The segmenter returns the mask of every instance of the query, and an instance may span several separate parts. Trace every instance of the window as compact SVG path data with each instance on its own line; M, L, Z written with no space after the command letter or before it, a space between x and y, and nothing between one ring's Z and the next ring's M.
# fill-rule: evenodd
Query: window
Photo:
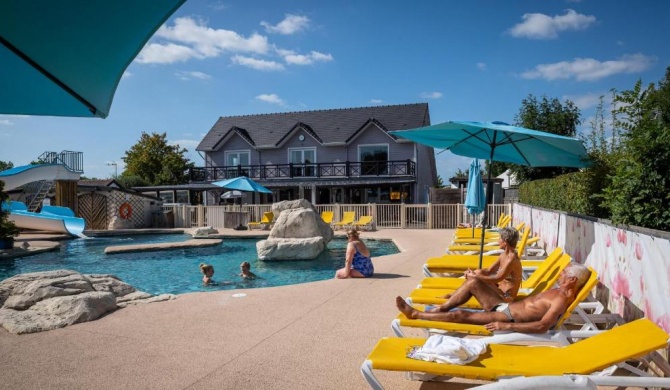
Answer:
M386 163L388 160L388 144L378 144L376 145L361 145L358 147L359 153L359 160L361 163L361 175L384 175L388 174L388 164Z
M315 176L316 152L316 148L289 148L289 162L294 165L292 175L294 176Z
M250 151L236 150L238 151L232 150L234 151L225 151L225 164L227 168L226 178L233 178L238 176L237 166L246 167L250 165ZM243 176L249 176L248 169L244 169L241 173Z

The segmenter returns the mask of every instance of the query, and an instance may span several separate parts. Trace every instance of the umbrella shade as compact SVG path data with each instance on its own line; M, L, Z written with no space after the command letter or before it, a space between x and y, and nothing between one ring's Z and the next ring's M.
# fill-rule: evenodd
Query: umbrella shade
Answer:
M482 182L480 167L478 160L474 159L470 166L467 191L465 202L465 207L467 210L468 214L474 215L482 213L486 205L486 201L483 183Z
M221 197L223 199L231 199L238 198L242 197L242 193L239 191L236 190L232 191L228 191L222 194Z
M586 159L587 152L581 140L574 138L509 125L502 122L481 122L451 121L431 126L409 130L389 131L390 134L411 140L419 143L437 148L448 149L455 154L469 157L536 167L558 166L573 167L586 167L590 165Z
M213 184L227 189L251 192L268 193L272 193L272 191L248 178L249 177L241 176L236 178L215 182L211 183Z
M0 63L2 67L0 74L0 113L11 114L92 117L104 118L108 115L116 88L125 70L153 34L163 23L185 0L138 1L132 0L115 0L111 1L49 0L14 1L0 1Z

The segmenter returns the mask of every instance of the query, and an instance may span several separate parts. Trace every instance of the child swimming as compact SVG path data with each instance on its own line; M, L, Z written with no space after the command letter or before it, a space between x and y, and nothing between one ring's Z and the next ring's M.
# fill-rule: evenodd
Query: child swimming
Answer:
M240 267L242 272L238 275L246 279L255 279L256 275L250 271L250 263L245 261L246 262L241 263Z
M199 266L202 273L204 275L202 280L204 285L210 285L215 284L215 282L212 278L212 277L214 273L214 269L212 265L201 263Z

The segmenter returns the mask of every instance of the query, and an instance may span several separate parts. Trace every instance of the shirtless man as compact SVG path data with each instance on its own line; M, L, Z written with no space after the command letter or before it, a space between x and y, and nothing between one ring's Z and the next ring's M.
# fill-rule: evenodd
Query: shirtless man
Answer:
M484 325L488 331L505 330L527 333L544 333L552 327L572 302L579 291L589 278L590 272L584 265L572 263L562 271L557 282L558 288L546 291L517 302L503 304L494 312L475 312L460 310L456 310L449 312L421 312L411 307L400 297L395 298L398 309L408 317L406 318Z
M520 259L516 251L516 247L519 237L519 232L515 229L507 227L500 230L499 247L504 251L495 263L488 268L474 270L468 269L464 274L466 281L455 291L442 297L449 299L443 304L428 311L431 312L447 312L465 303L473 296L478 300L484 310L491 311L502 303L513 302L518 293L522 278L522 267Z

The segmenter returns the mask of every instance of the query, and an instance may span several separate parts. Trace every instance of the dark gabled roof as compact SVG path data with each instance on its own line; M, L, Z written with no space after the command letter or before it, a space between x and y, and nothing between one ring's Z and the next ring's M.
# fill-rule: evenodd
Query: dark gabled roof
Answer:
M299 126L307 131L323 144L334 143L342 143L350 140L367 125L371 122L376 124L385 131L410 129L430 125L430 120L427 102L411 104L323 110L267 114L220 117L212 128L199 144L196 150L201 151L212 151L218 148L220 143L231 131L235 131L256 147L277 147L289 133Z
M77 184L84 187L115 187L122 188L121 184L114 179L100 179L96 180L79 180Z

